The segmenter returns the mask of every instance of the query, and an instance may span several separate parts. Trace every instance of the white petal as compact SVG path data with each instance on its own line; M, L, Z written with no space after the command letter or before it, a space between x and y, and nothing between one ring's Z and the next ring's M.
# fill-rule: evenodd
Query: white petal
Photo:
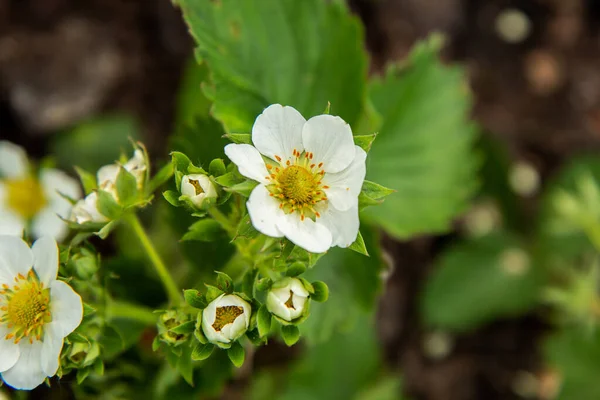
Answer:
M83 315L83 307L81 298L69 285L62 281L54 280L50 286L52 320L61 328L57 333L63 337L65 337L75 330L81 323Z
M269 175L265 163L257 149L248 144L229 144L225 146L225 153L230 160L237 165L240 173L244 176L262 183L267 184L268 180L265 178Z
M35 341L31 344L26 341L22 341L19 346L20 348L20 355L18 360L14 366L8 370L2 373L2 378L6 384L16 389L23 390L30 390L40 385L45 380L46 376L41 366L42 341Z
M20 353L19 346L14 343L14 340L6 340L5 337L9 332L8 328L0 327L0 373L5 371L9 369L14 366L18 359Z
M362 148L355 146L355 155L351 164L343 170L337 173L326 173L322 182L330 188L324 190L331 204L340 211L344 211L358 204L358 197L361 191L366 172L366 166L365 162L367 154Z
M46 288L51 286L49 284L56 280L58 271L59 258L58 251L58 247L55 240L47 236L39 239L34 243L31 249L34 256L34 261L33 266L40 280Z
M296 297L308 297L309 293L304 286L300 280L296 278L293 278L291 284L290 283L290 288L294 293Z
M267 308L270 312L279 317L287 321L291 321L292 319L290 310L281 300L277 294L272 291L268 293L267 302ZM289 299L289 290L287 293Z
M23 218L18 215L14 213L4 209L0 209L0 235L9 235L11 236L22 237L26 222Z
M82 194L78 181L68 175L62 171L55 169L43 169L40 173L40 181L44 189L45 194L50 202L53 203L66 204L67 213L70 208L70 202L65 199L60 195L61 193L75 200L81 198ZM65 214L60 215L65 217Z
M332 246L338 246L344 248L348 247L355 241L358 234L360 224L359 219L358 206L356 205L345 211L339 211L333 207L329 207L325 210L320 211L322 216L317 220L328 228L332 235Z
M277 228L277 221L285 216L284 212L279 208L280 202L271 196L265 186L259 184L252 192L247 203L248 212L253 226L260 232L268 236L275 237L282 237L283 235L281 231Z
M59 366L59 360L64 341L60 333L62 329L55 322L45 325L44 339L41 354L41 362L42 370L45 374L45 375L50 377L55 375Z
M29 165L26 152L23 148L8 141L0 141L0 176L8 178L17 178L26 176L28 173Z
M15 276L9 267L7 262L0 256L0 285L5 284L9 284L7 285L12 286L14 284L14 280ZM1 334L0 336L0 340L2 338Z
M0 236L0 258L4 260L6 266L14 278L16 276L20 273L23 275L27 275L33 265L34 259L33 253L27 244L21 239L16 237L3 235L5 236Z
M264 155L274 160L276 155L282 158L284 162L293 157L293 150L295 149L301 153L304 149L302 142L302 128L306 121L302 115L295 109L289 106L283 106L279 104L273 104L265 109L257 118L252 129L252 141L255 147Z
M115 183L120 169L120 166L116 164L112 164L101 167L98 171L97 176L98 186L103 186L108 183Z
M355 154L354 143L351 129L349 125L339 117L328 115L319 115L308 120L304 126L302 134L303 142L305 150L314 154L313 162L317 164L323 162L323 169L328 173L334 173L339 172L348 167L354 158Z
M278 219L277 224L278 229L292 242L310 252L315 253L322 253L328 250L331 246L332 240L332 236L329 230L323 225L316 223L309 218L305 218L302 222L298 213L286 214L283 218Z
M221 295L207 306L202 313L202 329L205 335L209 342L215 343L217 342L228 343L231 341L224 336L222 331L218 332L214 329L212 325L214 324L216 317L216 310L218 302L225 295Z
M67 224L57 215L56 211L51 208L45 208L35 216L32 222L31 228L33 236L37 238L49 236L60 242L67 236L69 230Z

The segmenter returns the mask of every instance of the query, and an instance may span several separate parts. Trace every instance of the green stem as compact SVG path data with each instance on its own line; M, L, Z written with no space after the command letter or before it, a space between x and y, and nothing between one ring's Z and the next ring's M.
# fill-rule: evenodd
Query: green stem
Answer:
M216 207L210 207L207 211L210 216L224 227L231 236L234 236L236 231L235 227L227 217Z
M106 308L107 320L116 319L120 318L124 319L133 320L149 325L155 325L157 321L157 315L147 308L136 304L118 301L110 301Z
M178 304L182 302L181 292L169 272L146 233L136 214L132 213L125 218L139 239L162 282L165 287L167 293L170 301L173 304Z

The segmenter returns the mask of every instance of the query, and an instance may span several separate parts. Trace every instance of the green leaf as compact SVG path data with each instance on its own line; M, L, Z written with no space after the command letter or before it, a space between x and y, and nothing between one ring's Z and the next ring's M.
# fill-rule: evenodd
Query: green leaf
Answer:
M421 313L426 324L433 327L456 331L460 331L472 328L499 317L520 315L538 303L542 281L540 272L518 240L507 234L498 233L463 243L447 251L438 262L435 270L426 283L421 304Z
M85 194L87 195L97 188L96 177L92 174L76 166L74 167L81 181Z
M236 193L237 193L245 197L249 197L254 188L258 185L258 182L250 180L245 180L247 181L234 185L235 186L226 187L225 190L229 192Z
M309 297L313 300L319 302L326 302L329 297L329 290L328 285L321 281L312 282L312 284L314 289L314 293Z
M359 231L356 239L348 248L360 254L367 256L369 256L364 240L364 239Z
M257 326L260 337L263 337L268 335L271 329L272 316L265 305L261 305L258 311L257 316Z
M398 191L380 205L366 210L364 216L377 223L396 238L406 238L422 233L440 232L449 229L453 219L466 208L468 200L476 188L476 171L479 161L473 150L475 128L468 120L471 109L471 98L466 87L465 74L461 68L444 66L438 59L438 51L442 44L439 35L417 45L411 54L403 69L391 68L385 77L374 81L369 90L372 103L383 118L383 124L369 154L367 174L370 180Z
M295 344L299 340L300 336L300 332L297 326L293 325L283 325L281 328L281 334L283 339L287 346L291 346Z
M206 308L208 304L205 298L196 290L192 289L184 290L184 296L186 303L195 308L202 309Z
M224 187L231 187L236 185L245 181L245 178L238 174L239 173L230 172L216 178L215 179L216 183Z
M195 321L189 321L171 329L169 330L172 332L178 334L188 334L194 332L195 328Z
M130 205L136 200L138 196L137 183L136 178L123 167L120 167L116 182L117 194L120 204L125 207Z
M179 0L183 15L198 46L197 54L211 67L213 86L204 92L214 100L213 115L225 125L227 132L250 132L253 122L266 106L275 103L294 106L306 117L321 114L329 100L334 112L352 125L356 122L364 102L363 94L367 71L367 59L364 48L362 27L341 2L324 2L320 0L255 0L240 2L235 0L209 1Z
M201 361L209 358L213 351L215 346L212 344L208 343L206 344L198 343L195 347L192 353L192 360L197 361Z
M179 193L171 190L166 190L168 191L163 192L163 197L172 205L176 207L180 207L181 203L179 199L180 195Z
M148 188L148 193L154 193L160 187L164 184L172 177L174 172L172 163L168 163L162 167L152 178L149 183Z
M188 232L181 238L185 241L190 240L197 240L201 241L210 242L216 240L223 232L221 225L216 221L212 219L203 219L191 225Z
M581 329L567 328L555 333L548 338L544 346L544 353L551 366L558 370L561 383L557 400L587 399L591 400L600 398L600 385L598 385L598 377L600 373L600 365L598 361L600 357L600 330L590 331Z
M209 173L215 177L223 175L226 173L226 168L225 164L223 160L219 158L212 160L209 166Z
M374 134L362 135L355 135L354 138L354 144L360 147L368 153L371 149L372 145L378 134L376 133L372 133Z
M97 204L97 208L100 213L110 219L117 219L121 216L122 212L122 207L119 205L111 194L105 191L101 190L97 190L97 198L98 196Z
M251 135L251 134L232 133L228 133L223 136L225 138L236 144L252 144Z
M228 350L227 349L227 354L232 363L239 369L243 364L245 359L245 349L241 346L239 342L234 342Z

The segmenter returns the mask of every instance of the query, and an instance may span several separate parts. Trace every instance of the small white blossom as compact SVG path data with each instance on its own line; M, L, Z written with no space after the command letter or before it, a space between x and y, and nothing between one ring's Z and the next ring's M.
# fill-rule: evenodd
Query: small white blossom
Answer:
M215 187L208 176L200 174L184 175L181 184L181 191L182 195L187 196L196 207L201 208L207 199L217 199L217 192Z
M95 223L102 223L110 221L106 216L102 215L98 210L97 205L97 200L98 200L96 192L92 192L87 196L83 199L78 201L72 208L71 213L70 220L79 224L82 224L90 222Z
M58 169L42 168L36 177L33 172L24 149L12 143L5 141L0 141L0 234L5 234L21 237L25 228L30 228L33 237L51 236L59 241L65 238L68 232L68 227L62 219L69 216L72 206L68 200L61 196L61 193L73 199L81 198L81 190L77 181Z
M287 277L275 283L269 292L267 298L267 308L270 312L286 321L290 322L302 316L307 308L307 304L309 300L309 293L298 278L291 278Z
M203 310L202 319L202 329L209 342L214 343L229 343L236 340L244 334L248 328L250 322L251 312L251 308L250 304L238 296L231 294L228 295L224 294L214 300Z
M358 199L366 172L366 152L354 144L351 127L339 117L328 115L318 115L306 121L298 111L291 107L274 104L265 109L257 118L252 130L252 141L254 146L247 144L230 144L225 147L225 153L237 166L241 174L260 183L250 195L247 206L252 223L257 230L271 237L286 237L295 244L313 253L325 252L332 246L347 247L355 241L359 230ZM265 163L263 156L270 160Z
M10 236L0 236L0 374L5 383L13 388L29 390L38 386L48 377L54 376L57 372L64 339L80 325L83 314L82 300L79 295L66 283L57 279L59 257L56 242L50 237L39 238L31 248L21 239Z
M116 163L103 166L98 170L97 175L98 188L112 194L115 199L118 199L116 185L117 178L121 167L121 165ZM122 166L127 171L131 173L135 178L139 189L143 187L145 183L147 170L146 160L144 154L139 148L134 151L134 156L123 165Z

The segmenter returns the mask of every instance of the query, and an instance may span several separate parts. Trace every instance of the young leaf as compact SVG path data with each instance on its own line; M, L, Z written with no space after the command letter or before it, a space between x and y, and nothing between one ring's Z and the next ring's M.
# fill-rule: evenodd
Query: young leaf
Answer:
M275 103L294 106L306 117L320 114L329 100L336 113L352 126L356 122L364 102L363 96L367 72L367 58L364 49L362 28L358 20L353 17L342 2L325 2L321 0L252 0L241 2L235 0L207 1L179 0L184 17L198 45L197 55L210 66L214 91L205 93L213 99L213 115L222 122L228 132L249 132L257 116L269 105ZM283 60L286 68L281 68Z
M223 231L221 225L216 221L212 219L203 219L191 225L188 232L181 239L185 241L192 240L197 240L201 241L210 242L216 240Z
M309 297L313 300L319 302L324 302L328 300L329 294L329 289L327 285L323 282L321 281L316 281L312 283L314 289L314 293Z
M228 350L227 349L227 354L232 363L239 369L243 364L245 359L245 349L241 346L239 342L234 342Z
M265 305L262 305L259 309L257 315L257 326L260 337L263 337L268 335L271 329L272 316Z
M300 332L297 326L293 325L283 325L281 328L281 334L283 339L287 346L291 346L293 345L299 340L300 336Z
M136 178L123 167L120 167L116 182L117 194L120 204L125 207L131 205L137 199L138 195L137 183Z
M213 344L207 343L206 344L198 343L195 347L192 353L192 360L197 361L201 361L206 359L209 358L213 351L215 346Z
M233 133L229 133L224 135L223 136L223 137L237 144L250 144L252 143L251 138L251 134Z
M471 109L471 97L465 87L465 74L461 68L446 66L439 61L438 53L442 43L438 35L415 46L404 69L392 68L384 77L373 82L369 90L372 103L383 119L383 124L369 154L369 178L375 182L398 191L379 206L370 208L362 215L380 225L394 237L404 238L425 232L429 233L447 230L455 217L464 210L477 185L476 174L479 160L474 151L475 128L469 120Z

